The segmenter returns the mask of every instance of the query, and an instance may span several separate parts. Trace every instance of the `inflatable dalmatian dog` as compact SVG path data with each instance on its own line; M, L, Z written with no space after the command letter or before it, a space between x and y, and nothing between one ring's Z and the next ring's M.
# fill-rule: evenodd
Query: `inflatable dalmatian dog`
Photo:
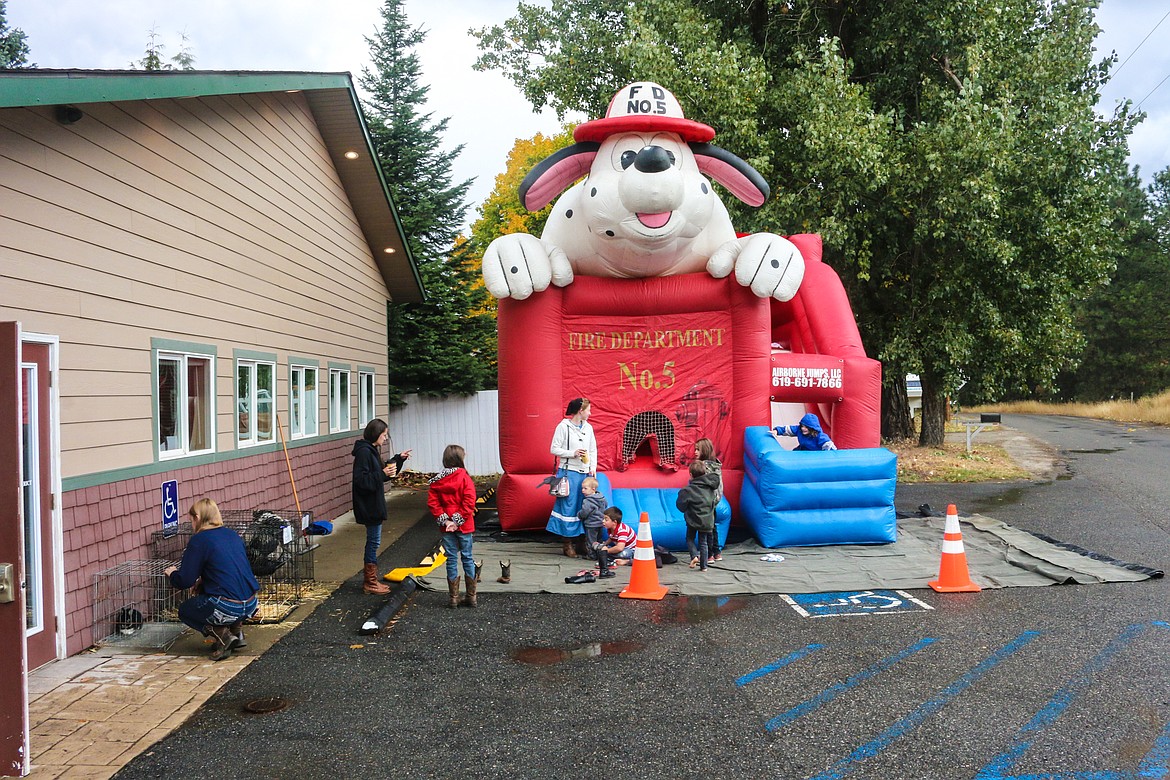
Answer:
M636 82L619 91L611 102L606 117L581 124L574 132L575 143L543 161L529 173L520 186L520 200L529 211L537 211L560 195L540 239L524 233L499 237L489 245L482 263L486 287L496 298L524 299L552 284L564 288L576 275L624 278L664 276L705 271L720 279L734 271L736 280L760 297L787 301L794 296L804 276L804 260L795 246L777 234L763 233L737 238L726 209L713 190L708 175L750 206L762 206L770 190L754 167L710 142L716 134L710 126L684 118L680 104L670 92L653 82ZM584 175L584 181L565 192L565 188Z

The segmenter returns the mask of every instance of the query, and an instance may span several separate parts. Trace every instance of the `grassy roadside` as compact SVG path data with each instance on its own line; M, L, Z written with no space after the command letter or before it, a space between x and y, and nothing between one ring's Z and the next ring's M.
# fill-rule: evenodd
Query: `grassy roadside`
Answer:
M982 482L1027 479L1030 475L1016 464L1004 449L996 445L982 442L976 443L971 454L965 452L965 441L946 444L943 448L919 447L916 440L899 442L886 442L882 445L898 454L898 481L905 484L924 482ZM1119 400L1096 403L1047 403L1035 401L1023 401L1004 403L963 410L971 413L990 412L1029 414L1061 415L1170 426L1170 390L1156 395L1133 400ZM962 433L964 428L956 423L949 423L946 433Z
M897 454L897 481L902 484L937 482L963 483L1024 480L1029 478L1029 473L1018 466L1001 446L982 442L975 443L970 454L966 452L965 440L945 443L943 447L920 447L916 440L884 441L882 446ZM949 433L962 433L964 429L955 423L950 423L945 430Z

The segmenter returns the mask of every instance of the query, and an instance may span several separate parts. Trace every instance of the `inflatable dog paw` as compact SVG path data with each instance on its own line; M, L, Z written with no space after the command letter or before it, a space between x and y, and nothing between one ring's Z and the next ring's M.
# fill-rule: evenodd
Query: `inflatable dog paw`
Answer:
M757 297L787 301L794 297L804 276L804 261L798 249L788 240L778 235L769 233L758 233L726 243L715 252L707 264L708 273L717 278L727 277L734 269L736 282L750 288Z
M564 252L553 244L541 240L529 234L517 233L496 238L489 246L483 258L483 275L488 291L497 298L511 298L522 300L537 292L547 289L550 283L562 288L573 281L573 271Z

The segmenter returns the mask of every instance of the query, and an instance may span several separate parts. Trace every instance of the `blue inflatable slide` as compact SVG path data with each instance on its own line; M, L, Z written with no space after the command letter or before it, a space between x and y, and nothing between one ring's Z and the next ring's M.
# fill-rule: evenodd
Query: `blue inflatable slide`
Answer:
M808 546L846 544L881 544L896 542L896 518L894 504L896 477L896 455L883 448L854 449L823 452L789 451L781 447L767 426L753 426L745 429L744 464L745 473L739 504L743 520L764 547Z

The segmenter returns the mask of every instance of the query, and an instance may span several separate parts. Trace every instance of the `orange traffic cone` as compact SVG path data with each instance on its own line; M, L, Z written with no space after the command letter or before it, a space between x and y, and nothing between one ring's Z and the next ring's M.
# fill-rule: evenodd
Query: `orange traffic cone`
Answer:
M648 514L642 511L640 518L635 551L631 569L630 583L619 595L623 598L633 598L651 600L662 600L668 588L659 584Z
M938 579L927 584L937 592L978 592L982 588L972 582L969 576L968 569L956 507L951 503L947 509L939 574Z

